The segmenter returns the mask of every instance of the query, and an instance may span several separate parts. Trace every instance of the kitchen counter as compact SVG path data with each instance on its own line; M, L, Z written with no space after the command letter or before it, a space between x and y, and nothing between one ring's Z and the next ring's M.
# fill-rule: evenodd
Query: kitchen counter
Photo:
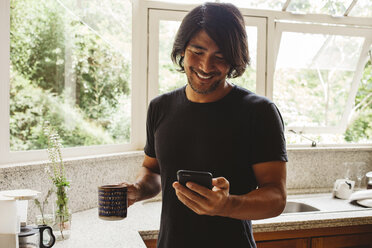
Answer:
M55 242L57 243L52 248L81 248L85 247L94 248L146 248L146 247L140 235L140 231L154 232L159 229L161 206L161 201L137 202L128 209L127 218L117 221L107 221L99 219L98 214L98 209L96 208L75 213L72 216L72 226L71 235L68 240Z
M128 217L120 221L105 221L98 218L98 212L97 208L75 213L72 218L72 232L69 240L56 242L55 248L79 248L83 247L98 248L147 248L142 240L152 239L156 239L159 229L161 206L161 201L147 201L136 203L128 209ZM308 204L320 209L320 211L313 212L293 213L283 214L277 217L252 222L254 232L267 232L316 228L344 226L372 224L372 208L366 208L356 205L350 204L349 201L332 198L331 194L312 194L308 195L289 195L287 201L301 202Z

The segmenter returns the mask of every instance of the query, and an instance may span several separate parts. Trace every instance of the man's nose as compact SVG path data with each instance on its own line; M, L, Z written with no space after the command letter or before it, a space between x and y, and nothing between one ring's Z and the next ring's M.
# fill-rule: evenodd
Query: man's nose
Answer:
M199 69L205 73L208 73L213 71L215 66L214 65L212 58L210 56L206 56L202 58L199 65Z

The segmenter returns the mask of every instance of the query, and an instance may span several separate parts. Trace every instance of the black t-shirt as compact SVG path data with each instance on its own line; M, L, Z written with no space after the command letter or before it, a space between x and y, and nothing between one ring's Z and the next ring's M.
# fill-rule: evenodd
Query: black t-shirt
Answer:
M216 216L198 215L184 205L176 196L172 183L177 180L177 171L183 169L212 172L213 177L224 177L230 182L230 194L238 195L245 194L255 189L258 186L251 166L257 163L272 161L287 161L282 118L276 106L269 100L235 85L226 96L216 102L206 103L198 103L192 102L187 99L184 87L162 95L152 100L149 107L147 119L147 142L145 148L146 155L157 158L160 168L162 192L162 209L160 231L158 239L158 248L207 248L230 247L233 243L235 248L241 248L256 247L252 233L250 220L241 220Z

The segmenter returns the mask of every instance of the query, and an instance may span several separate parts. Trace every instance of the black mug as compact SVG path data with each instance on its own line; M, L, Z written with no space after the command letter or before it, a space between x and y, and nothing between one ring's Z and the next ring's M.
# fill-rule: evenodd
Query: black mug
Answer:
M127 187L123 185L104 185L99 187L98 188L98 213L100 219L109 220L121 220L127 217Z

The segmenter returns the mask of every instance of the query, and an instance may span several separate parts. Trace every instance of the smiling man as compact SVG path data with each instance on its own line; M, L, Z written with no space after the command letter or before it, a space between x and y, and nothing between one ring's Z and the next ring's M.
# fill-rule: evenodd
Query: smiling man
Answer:
M200 30L190 41L182 55L184 58L184 66L188 81L189 87L185 87L188 95L198 99L193 100L199 102L206 102L216 100L222 96L216 96L216 91L228 91L223 88L231 86L226 83L226 78L230 68L224 59L223 55L216 44L208 35L205 30ZM210 97L217 98L215 99L210 99Z
M228 78L241 76L249 62L247 39L243 17L237 8L231 4L215 3L206 3L190 11L182 22L173 46L172 59L187 76L187 85L181 88L158 97L151 101L148 111L147 122L147 142L145 148L145 158L135 184L128 184L128 192L129 204L152 197L162 190L162 208L160 232L157 245L161 248L187 248L228 247L241 248L256 247L251 228L251 220L272 217L278 215L283 211L286 200L286 163L287 159L282 119L276 106L270 100L227 82ZM186 188L177 182L176 173L181 169L211 172L214 177L212 190L191 182L186 183Z

